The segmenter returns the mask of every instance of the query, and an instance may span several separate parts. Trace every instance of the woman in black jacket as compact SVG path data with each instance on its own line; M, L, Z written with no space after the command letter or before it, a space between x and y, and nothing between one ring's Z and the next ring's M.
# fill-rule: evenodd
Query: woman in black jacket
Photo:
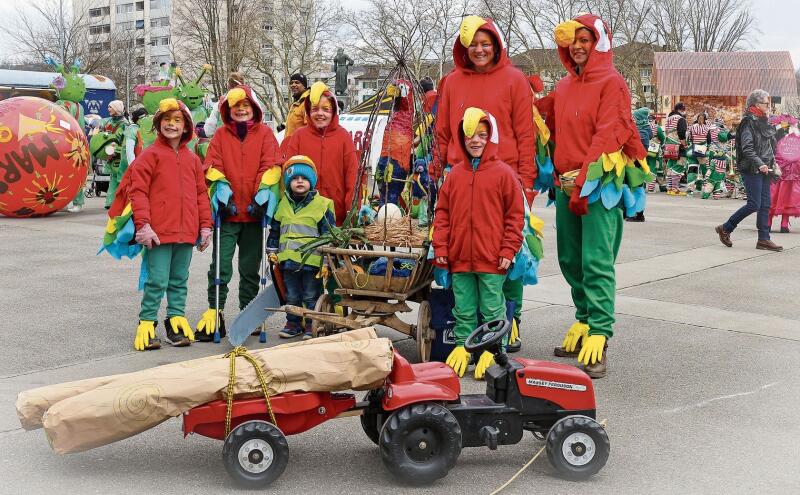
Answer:
M742 177L747 194L747 203L733 214L725 223L715 228L721 242L728 247L733 247L730 235L742 220L751 214L757 212L756 224L758 231L758 240L755 248L773 251L782 251L783 248L770 240L768 216L770 207L770 183L774 168L775 130L766 119L770 103L770 96L765 90L757 89L747 97L746 110L736 132L736 149L737 167Z

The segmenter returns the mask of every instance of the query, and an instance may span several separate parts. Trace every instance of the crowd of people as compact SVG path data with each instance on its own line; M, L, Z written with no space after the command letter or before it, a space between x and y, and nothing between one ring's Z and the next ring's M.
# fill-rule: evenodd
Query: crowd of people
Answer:
M433 263L448 274L454 297L456 347L445 361L461 376L472 362L478 379L493 362L491 355L469 356L463 342L479 321L506 318L506 302L513 301L515 326L521 318L523 279L508 276L522 247L526 218L537 192L546 192L556 206L558 264L572 291L576 319L553 354L577 358L589 375L599 379L607 374L607 347L614 333L615 262L622 238L623 220L643 221L644 190L682 196L697 190L705 199L725 196L733 161L727 145L735 135L721 120L698 114L689 126L683 102L659 123L646 107L632 111L627 83L614 67L610 32L604 20L587 13L561 23L553 34L566 74L549 94L537 99L542 81L531 80L512 65L501 32L492 19L465 16L453 45L454 69L425 94L425 111L432 111L436 149L427 155L418 149L432 140L413 135L414 104L411 81L392 81L386 93L395 99L376 180L381 186L380 203L400 203L404 179L422 165L437 192L432 233ZM140 351L162 346L155 332L160 301L166 293L167 311L164 323L168 342L176 346L211 340L215 331L225 334L225 310L237 247L239 272L238 305L242 310L257 294L263 255L282 270L287 304L312 307L322 292L327 269L318 253L302 255L302 245L343 223L363 192L356 151L350 134L340 125L338 100L323 82L310 85L305 74L291 75L291 103L280 145L273 130L263 123L263 107L240 73L231 73L228 91L197 129L185 104L174 98L162 98L152 123L157 136L153 145L143 146L133 125L127 133L123 163L114 168L106 205L112 220L129 216L135 227L135 241L144 248L142 283L144 293L133 345ZM798 128L780 123L787 145L783 151L766 116L769 95L754 91L736 134L736 163L747 191L748 204L717 229L721 241L730 247L730 234L747 214L758 211L759 249L781 249L768 239L771 216L782 216L781 228L788 230L788 217L798 215L800 169L796 155ZM208 307L194 327L187 320L185 306L192 249L204 250L214 245L207 281ZM290 314L279 336L286 338L311 338L311 322ZM112 133L126 123L120 101L108 105L112 116L100 125ZM210 140L202 161L190 144L197 130ZM770 210L770 179L786 170L772 192L780 201Z

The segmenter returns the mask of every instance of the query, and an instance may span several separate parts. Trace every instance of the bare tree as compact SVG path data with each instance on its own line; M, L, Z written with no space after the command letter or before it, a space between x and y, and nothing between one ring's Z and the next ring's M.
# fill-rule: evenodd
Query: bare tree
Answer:
M434 54L440 53L440 46L435 45L434 34L435 14L430 3L424 2L410 2L406 0L369 0L363 9L347 11L345 19L351 38L358 40L355 45L364 60L384 66L393 66L402 60L416 77L420 77L426 60L434 58Z
M175 52L184 58L175 61L191 69L197 69L205 63L211 64L213 68L211 75L214 94L218 96L227 91L226 80L229 72L238 70L242 67L247 56L259 42L258 33L264 28L258 24L262 20L259 3L230 0L185 0L174 3L176 31L181 35L174 38Z
M431 42L431 54L438 64L438 78L443 77L444 65L452 59L452 47L460 26L462 18L472 13L473 5L472 0L431 0L429 4L433 18L430 26Z
M262 100L277 122L285 121L291 101L287 89L287 84L291 75L298 72L306 74L322 71L329 68L337 34L337 30L341 17L341 6L336 2L328 2L325 9L315 8L310 0L283 0L277 9L268 4L261 12L264 27L268 27L257 46L252 46L245 63L257 72L263 75L263 80L253 80L253 86L266 97Z
M41 0L24 8L20 5L16 9L16 20L4 24L0 29L8 35L21 55L33 59L43 60L51 59L68 67L79 61L84 72L94 72L103 65L104 55L90 53L88 38L88 24L85 12L74 16L71 2L67 0Z

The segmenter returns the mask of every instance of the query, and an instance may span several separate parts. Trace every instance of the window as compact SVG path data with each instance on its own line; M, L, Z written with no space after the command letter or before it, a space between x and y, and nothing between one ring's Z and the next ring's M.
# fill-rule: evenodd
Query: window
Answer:
M365 89L377 89L377 81L362 81L362 88Z
M273 27L272 25L268 24L264 24L262 27L263 30L266 31L272 31Z
M144 29L144 20L136 20L135 22L135 26L137 30L140 29Z
M649 68L641 68L640 71L640 77L644 78L648 78L651 77L652 72L651 68L647 67Z
M652 94L653 91L651 90L653 89L652 85L643 85L642 89L644 94Z
M263 86L267 86L269 84L269 80L267 76L262 76L261 79L261 83Z
M101 34L110 33L110 24L103 24L105 25L94 26L90 26L89 30L89 34L92 35L96 35Z
M152 29L153 28L162 27L166 27L170 25L170 21L169 17L163 17L159 18L152 18L150 24Z
M134 27L134 21L127 21L125 22L118 22L116 25L118 30L132 30Z
M95 8L93 9L89 9L89 16L92 17L98 17L102 15L102 13L101 8Z
M140 56L136 58L136 65L137 65L141 66L145 64L145 57L141 56Z
M136 11L144 11L144 1L139 1L141 2L136 2Z
M116 8L116 14L121 14L132 13L134 10L134 4L132 3L128 3L126 4L117 5Z
M144 38L137 38L136 41L136 46L138 47L142 47L145 45L144 40Z
M164 37L151 37L150 45L153 46L165 46L170 44L170 39L169 35Z
M150 9L152 10L160 8L163 6L163 1L161 0L150 0Z

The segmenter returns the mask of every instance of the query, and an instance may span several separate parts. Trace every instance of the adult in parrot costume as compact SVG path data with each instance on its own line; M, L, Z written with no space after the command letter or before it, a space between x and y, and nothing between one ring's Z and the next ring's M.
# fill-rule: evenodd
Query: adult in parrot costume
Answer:
M607 341L613 336L615 285L615 262L622 236L624 210L629 217L644 209L645 195L644 184L650 177L646 154L630 111L630 95L626 81L614 67L610 32L603 20L593 14L585 14L559 24L554 30L559 56L568 74L557 83L554 91L536 104L547 115L555 143L557 248L560 268L570 287L576 310L576 321L567 331L561 347L555 349L556 355L577 355L586 372L595 379L605 376L607 369Z
M55 103L68 111L76 120L79 124L82 131L85 128L84 110L81 103L83 100L86 92L85 83L82 77L79 73L79 67L76 63L69 71L61 64L57 64L51 58L46 61L61 73L55 79L51 85L56 91L57 100ZM85 202L84 188L80 187L76 196L68 206L67 211L74 213L81 211Z
M687 135L687 140L691 146L690 152L687 157L688 168L687 175L687 187L690 193L704 190L704 179L708 170L709 157L708 156L708 149L710 144L709 131L711 127L707 121L708 115L703 112L696 116L693 124L688 128Z
M110 208L123 175L128 165L127 160L123 159L124 153L124 137L125 129L128 124L128 120L124 117L124 103L120 100L112 100L108 106L109 116L101 121L100 128L100 135L111 138L113 142L103 148L106 152L106 158L110 173L110 179L105 204L106 209ZM113 149L112 153L107 152Z

